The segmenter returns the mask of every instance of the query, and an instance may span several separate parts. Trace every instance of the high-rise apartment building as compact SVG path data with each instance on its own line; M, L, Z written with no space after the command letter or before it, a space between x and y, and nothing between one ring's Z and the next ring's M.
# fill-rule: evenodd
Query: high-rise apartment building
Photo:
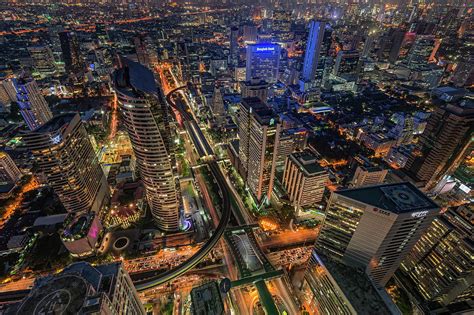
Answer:
M167 105L161 88L157 86L152 72L144 66L121 56L119 68L114 72L114 84L117 95L123 123L129 135L136 158L136 163L146 190L147 199L154 219L158 227L164 231L177 231L179 226L180 197L177 182L174 172L174 160Z
M402 263L399 269L414 283L408 288L412 288L428 302L436 301L446 305L453 302L467 300L473 296L474 276L474 262L472 258L474 251L474 246L472 242L473 220L473 208L471 204L450 209L435 219L429 228L423 235Z
M262 102L266 103L267 101L268 95L269 83L262 79L256 78L254 78L248 81L242 81L240 82L240 86L242 97L243 98L258 97Z
M33 79L21 78L12 80L16 93L16 98L20 108L20 112L30 130L33 130L49 121L53 116L48 105L37 84Z
M277 44L270 43L266 44L251 44L247 46L246 65L246 80L248 81L253 78L257 78L265 80L270 83L275 83L278 79L279 75L279 71L281 47Z
M297 208L313 206L322 201L325 188L329 177L326 170L320 166L315 155L308 150L307 151L292 153L287 157L285 165L282 183L286 190L290 201L296 210Z
M305 85L309 84L310 88L314 87L318 88L322 86L325 77L329 75L331 59L329 52L332 41L332 31L328 23L321 21L311 21L309 28L310 29L306 47L302 75L302 79Z
M37 278L32 289L28 295L17 308L16 314L31 314L50 313L73 314L106 314L129 315L146 315L145 311L130 277L120 262L103 265L93 266L86 262L78 262L70 265L58 274Z
M3 152L0 151L0 183L5 182L17 183L20 178L21 178L22 174L21 172L18 168L15 163L7 153Z
M332 192L326 211L326 218L315 246L316 251L349 265L365 269L366 274L380 287L384 287L399 265L431 223L433 219L439 212L438 206L410 183L396 183L352 189L339 190Z
M269 199L273 190L273 186L281 125L278 120L278 116L258 98L248 98L241 101L239 120L239 136L240 140L239 151L242 164L246 172L247 184L258 203Z
M84 70L84 63L81 55L79 42L76 33L71 31L63 31L59 33L60 46L61 44L62 57L65 65L65 69L67 73L78 73Z
M28 51L32 59L35 70L43 77L45 77L54 74L56 71L56 66L54 60L54 56L52 50L47 46L36 46L32 47L28 47Z
M279 143L277 163L277 169L284 169L285 162L287 157L292 153L298 151L303 151L306 147L309 134L306 128L294 128L286 129L282 130L280 137Z
M75 113L69 113L56 116L40 127L25 135L24 140L27 148L31 151L39 171L40 178L45 181L51 186L68 212L95 211L100 209L110 194L107 182L84 126L79 115Z
M445 175L455 170L463 158L467 148L472 141L472 136L474 125L474 107L467 102L458 105L454 104L447 104L446 106L437 108L431 115L428 120L426 127L418 142L418 147L408 160L405 167L409 175L422 184L425 190L429 190L434 187L439 180Z

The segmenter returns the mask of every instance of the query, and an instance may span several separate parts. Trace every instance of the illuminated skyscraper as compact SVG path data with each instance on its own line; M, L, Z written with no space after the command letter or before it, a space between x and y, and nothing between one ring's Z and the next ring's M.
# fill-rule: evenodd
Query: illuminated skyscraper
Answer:
M332 39L332 30L327 22L319 21L311 21L309 27L310 29L305 52L305 55L302 73L302 79L305 83L306 86L308 84L312 87L320 88L323 83L325 76L329 75L329 63L331 62L331 58L329 55L329 51L331 47Z
M21 172L8 154L0 151L0 183L5 182L17 183L21 176Z
M170 129L167 105L161 88L157 86L152 72L142 65L121 56L119 68L114 72L114 84L118 99L123 123L128 132L136 158L137 166L146 190L147 199L154 219L160 229L167 231L176 231L179 227L179 220L180 200L177 182L173 169L173 164Z
M275 83L278 79L281 47L277 44L268 43L270 44L251 44L247 46L246 65L246 80L248 81L254 78L259 78L265 80L270 83Z
M81 55L79 42L76 33L69 31L64 31L59 33L59 38L62 52L62 56L65 64L65 69L67 73L72 73L76 74L84 70L84 63Z
M20 108L21 113L30 130L33 130L49 121L53 116L44 97L41 93L37 84L33 79L20 78L12 80L16 93L16 98Z
M429 118L425 129L418 142L418 148L412 155L407 162L405 167L408 173L427 190L433 188L440 179L445 175L455 170L463 158L469 145L472 141L472 135L474 123L474 106L468 102L458 105L450 104L436 109Z
M239 118L239 134L240 140L239 151L242 164L247 174L247 184L255 198L259 202L269 200L272 192L275 173L275 169L278 155L279 138L281 130L281 125L278 120L278 116L258 98L247 98L241 102Z
M383 288L398 267L400 263L413 247L424 232L430 225L433 219L439 212L439 207L410 183L397 183L334 191L331 196L326 211L326 218L316 243L316 252L321 253L346 264L364 269L374 283Z
M329 177L327 172L320 166L315 155L308 151L298 152L289 155L286 160L282 183L288 193L289 198L296 210L304 207L313 206L322 201L325 187Z
M472 206L468 205L451 209L435 219L428 230L426 231L400 266L400 270L414 282L407 287L415 289L427 301L437 301L445 305L455 301L467 300L472 298L474 281L474 262L472 258L474 247L472 241L473 221L472 223L473 210Z
M98 211L110 195L107 182L84 126L79 115L75 113L69 113L56 116L43 125L35 129L24 137L25 144L32 154L39 171L40 178L46 181L53 189L68 212L89 211Z

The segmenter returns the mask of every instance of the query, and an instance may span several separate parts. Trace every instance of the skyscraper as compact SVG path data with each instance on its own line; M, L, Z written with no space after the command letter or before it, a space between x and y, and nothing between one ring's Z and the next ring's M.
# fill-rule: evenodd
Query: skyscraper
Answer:
M20 304L16 310L16 314L58 313L65 314L90 314L145 315L145 311L141 303L136 290L127 272L119 262L102 265L93 266L86 262L78 262L70 265L58 274L43 277L36 279L34 286L28 295Z
M331 47L332 39L332 31L329 25L323 21L316 21L312 20L309 26L310 29L306 47L302 74L302 78L304 82L309 84L313 87L319 88L322 85L325 75L329 75L329 65L331 57L329 55L329 51Z
M405 168L409 174L411 176L428 190L434 187L439 180L446 174L452 172L461 161L466 150L472 140L472 134L474 126L474 106L466 102L458 105L452 104L448 104L435 110L429 118L425 129L418 142L418 147L407 162Z
M329 178L328 174L319 164L315 155L308 150L305 151L293 153L288 156L286 160L282 183L288 194L290 201L297 210L303 207L313 206L322 201L326 184Z
M90 210L95 211L99 210L109 196L109 190L107 182L84 126L79 115L75 113L69 113L56 116L40 127L25 135L24 140L27 147L32 153L39 170L39 175L55 192L68 212L86 211Z
M34 47L28 47L28 51L33 61L34 67L37 72L43 77L45 77L49 75L54 74L56 70L56 66L54 62L54 57L53 53L49 47L45 46L36 46Z
M238 65L238 59L239 49L238 42L239 28L234 26L230 28L230 40L229 38L230 44L230 64L234 66Z
M246 80L248 81L254 78L259 78L265 80L270 83L275 83L278 79L281 47L277 44L267 43L269 44L251 44L247 46L246 65Z
M316 243L316 251L346 264L364 269L374 283L380 287L384 286L396 270L403 259L409 252L439 212L438 206L415 187L408 183L397 183L334 191L331 196L326 211L326 218Z
M247 173L247 184L258 203L259 202L269 200L272 192L277 158L279 138L281 130L281 125L278 120L278 116L258 98L249 98L242 101L240 109L239 134L240 140L239 151L242 163Z
M16 96L20 109L21 114L31 131L49 121L53 116L44 97L41 93L37 84L33 79L21 78L12 80L16 92Z
M473 209L471 204L450 209L439 217L435 218L428 230L426 231L400 266L400 270L414 282L407 287L415 289L426 301L437 301L445 305L455 301L467 300L472 297L474 281L474 263L472 257L474 250L472 239L473 221L472 223Z
M17 183L21 176L21 172L16 165L12 159L7 153L3 152L0 151L0 183L5 182Z
M84 69L84 65L81 54L80 49L79 42L77 36L77 34L71 31L64 31L59 33L59 37L62 53L63 60L65 64L65 69L67 73L73 73L75 74L80 72Z
M167 105L161 88L157 86L152 72L142 65L121 56L119 67L114 73L114 84L118 99L123 123L128 132L136 158L137 166L146 190L147 199L154 219L158 227L164 231L176 231L179 227L180 200L178 188L173 168L174 162L172 155L171 138Z
M221 87L217 86L215 86L213 96L212 98L211 111L214 117L219 125L224 122L226 113L225 111L225 107L223 98L221 90Z

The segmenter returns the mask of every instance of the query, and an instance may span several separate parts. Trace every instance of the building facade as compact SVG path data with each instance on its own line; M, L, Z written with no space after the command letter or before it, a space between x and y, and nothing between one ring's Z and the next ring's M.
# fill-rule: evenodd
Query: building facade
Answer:
M21 78L19 79L14 79L13 82L16 92L16 98L20 108L20 112L30 130L33 130L43 125L50 120L53 116L49 107L36 82L32 79Z
M281 48L278 44L267 43L269 44L251 44L247 46L246 65L246 81L256 78L262 79L270 83L275 83L279 77L279 71Z
M473 208L468 205L450 209L435 219L429 228L423 235L402 263L400 269L405 275L413 281L413 288L427 301L437 301L445 305L451 303L470 299L473 295L474 275L474 262L472 258L474 247L472 242L473 216Z
M433 188L440 179L445 175L453 171L463 158L466 151L472 141L472 136L474 125L474 106L467 104L458 105L450 104L436 109L429 118L425 129L418 142L417 147L406 163L405 168L408 173L427 190Z
M17 183L20 178L21 178L22 174L14 162L8 154L0 151L0 182L6 182Z
M318 163L315 155L307 150L306 151L293 153L289 155L286 159L282 183L288 194L289 199L295 208L305 207L312 206L322 201L326 184L329 178L328 174Z
M433 219L439 212L439 207L410 183L397 183L334 191L331 196L326 211L326 218L315 246L317 252L327 255L346 264L363 268L372 281L380 287L384 287L402 261L431 223Z
M24 140L27 148L31 151L39 171L40 178L46 181L53 189L68 212L91 211L98 211L110 195L107 182L84 126L79 115L75 113L69 113L56 116L44 125L25 135Z
M136 163L146 190L147 199L154 219L158 227L164 231L176 231L179 227L180 196L174 171L175 161L171 138L167 105L162 91L156 84L153 74L149 69L140 64L121 57L120 66L114 73L114 83L121 114L121 118L129 135L136 158Z

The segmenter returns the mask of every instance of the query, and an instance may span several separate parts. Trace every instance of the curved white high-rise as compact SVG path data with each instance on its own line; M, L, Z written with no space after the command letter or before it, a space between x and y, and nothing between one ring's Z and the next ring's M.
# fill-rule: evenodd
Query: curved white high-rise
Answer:
M166 101L160 88L157 87L153 74L149 69L142 65L121 56L119 68L114 71L113 78L121 115L121 119L128 132L136 158L138 168L146 190L147 199L154 219L160 229L164 231L176 231L179 227L179 211L180 207L178 186L173 171L174 160L171 154L171 140Z

